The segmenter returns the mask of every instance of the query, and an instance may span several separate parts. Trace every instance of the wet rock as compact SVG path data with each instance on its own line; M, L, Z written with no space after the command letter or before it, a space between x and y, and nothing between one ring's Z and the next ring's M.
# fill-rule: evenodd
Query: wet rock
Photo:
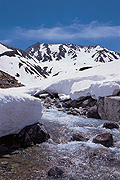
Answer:
M59 168L55 166L51 168L48 172L48 176L58 178L63 175L64 172Z
M27 126L21 130L18 134L13 134L1 137L0 138L0 157L6 154L12 153L14 151L18 149L23 148L30 146L34 144L45 142L46 140L50 138L49 134L47 133L43 127L39 123L35 123L35 124L28 126Z
M55 106L58 108L62 108L62 105L60 103L56 103Z
M74 108L74 112L75 110L79 115L83 115L82 114L83 109L81 108Z
M8 154L6 154L1 157L4 158L10 159L12 157Z
M101 119L101 118L98 113L98 110L96 105L95 105L89 109L87 114L88 118L90 118Z
M67 101L66 101L62 103L62 105L64 108L68 108L72 107L71 102L71 100Z
M85 107L89 105L89 99L88 99L84 101L83 100L82 107Z
M87 141L89 139L87 139L81 135L79 134L73 134L71 140L74 141Z
M91 107L95 105L97 101L91 97L89 97L89 96L85 98L87 99L82 102L82 107L88 107L86 106Z
M107 147L109 147L113 146L113 139L112 134L108 133L104 133L106 134L101 134L96 136L93 140L94 144L95 143L101 144Z
M70 176L69 180L75 180L75 178L71 177Z
M8 148L6 146L2 145L0 145L0 158L3 154L4 155L8 153Z
M49 135L45 130L42 126L41 127L39 123L35 123L34 125L27 126L20 131L20 132L16 137L19 142L20 142L21 146L29 146L33 144L31 143L35 144L44 142L51 137Z
M114 128L119 129L119 125L115 122L106 122L103 124L103 128L106 127L104 128L113 129Z

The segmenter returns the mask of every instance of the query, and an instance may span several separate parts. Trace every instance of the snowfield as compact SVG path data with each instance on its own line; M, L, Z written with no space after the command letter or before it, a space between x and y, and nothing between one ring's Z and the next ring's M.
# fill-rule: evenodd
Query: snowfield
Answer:
M13 88L9 89L0 89L0 137L5 135L19 133L25 126L33 124L39 121L42 115L42 108L40 100L33 97L32 96L25 93L25 89L23 88Z

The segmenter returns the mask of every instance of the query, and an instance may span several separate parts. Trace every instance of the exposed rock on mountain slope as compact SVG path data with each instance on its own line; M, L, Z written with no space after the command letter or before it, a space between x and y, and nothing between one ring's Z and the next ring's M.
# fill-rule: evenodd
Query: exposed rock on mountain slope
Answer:
M0 88L7 88L14 87L18 87L25 86L20 83L18 83L18 80L14 79L16 78L12 76L7 73L4 72L0 70Z

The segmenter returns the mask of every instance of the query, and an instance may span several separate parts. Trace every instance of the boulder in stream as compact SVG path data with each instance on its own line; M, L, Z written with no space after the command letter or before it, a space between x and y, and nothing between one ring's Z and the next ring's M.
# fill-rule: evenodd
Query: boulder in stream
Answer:
M56 166L52 167L48 172L48 176L56 178L58 178L63 175L64 171L63 173L63 170L62 170Z
M94 144L95 143L101 144L107 147L109 147L113 146L113 138L111 133L104 133L106 134L101 134L96 136L93 140Z
M103 129L104 127L108 129L113 129L114 128L119 129L119 125L115 122L105 122L103 125Z

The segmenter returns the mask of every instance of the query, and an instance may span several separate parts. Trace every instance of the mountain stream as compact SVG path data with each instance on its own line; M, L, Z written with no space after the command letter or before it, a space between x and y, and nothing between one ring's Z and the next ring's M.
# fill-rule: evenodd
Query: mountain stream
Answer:
M29 147L25 149L18 150L14 152L10 155L6 155L0 159L0 180L6 180L10 179L15 180L51 180L55 179L74 180L120 180L120 129L106 129L102 127L103 123L107 121L101 120L84 118L77 116L67 114L54 108L55 109L44 109L42 118L40 121L44 126L51 138L46 142ZM108 148L100 144L92 143L92 140L96 135L107 132L110 132L113 136L114 143L113 147ZM57 178L48 176L48 171L55 166L59 167L64 172L63 175ZM77 134L75 133L79 133L87 139L87 141L71 141L72 134Z

